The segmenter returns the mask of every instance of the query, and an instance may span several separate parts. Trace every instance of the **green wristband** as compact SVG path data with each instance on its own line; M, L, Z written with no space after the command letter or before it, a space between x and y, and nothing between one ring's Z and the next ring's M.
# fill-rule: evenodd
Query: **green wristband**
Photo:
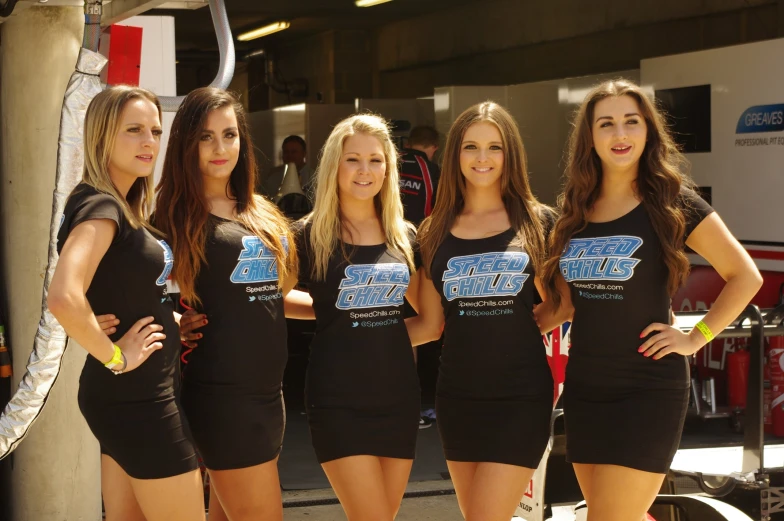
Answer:
M708 326L703 321L699 321L695 326L696 329L700 331L707 341L707 342L711 342L715 337L715 336Z

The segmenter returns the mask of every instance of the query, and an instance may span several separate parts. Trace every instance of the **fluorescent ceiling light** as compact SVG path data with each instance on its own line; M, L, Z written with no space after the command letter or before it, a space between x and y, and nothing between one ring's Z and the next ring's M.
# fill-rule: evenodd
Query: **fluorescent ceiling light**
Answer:
M300 104L290 105L278 107L274 108L273 111L278 112L303 112L306 110L306 106L305 102Z
M355 5L358 7L368 7L384 3L391 1L392 0L355 0Z
M275 33L286 29L290 27L290 23L285 21L281 21L241 34L236 38L240 41L247 41L255 39Z

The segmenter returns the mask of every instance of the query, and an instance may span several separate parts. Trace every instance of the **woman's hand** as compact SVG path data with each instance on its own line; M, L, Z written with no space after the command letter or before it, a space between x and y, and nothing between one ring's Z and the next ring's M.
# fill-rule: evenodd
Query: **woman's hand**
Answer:
M205 314L200 314L193 309L189 309L181 316L180 323L180 340L185 346L191 349L196 348L198 344L195 341L203 337L203 334L194 332L197 329L207 324L207 319Z
M116 344L121 350L126 360L126 365L122 372L128 372L137 368L148 359L153 352L163 347L162 340L166 338L166 335L162 333L163 326L153 323L155 317L145 317L136 322Z
M644 338L654 332L659 332L652 336L639 347L638 351L647 357L652 357L655 361L671 353L675 353L687 356L694 354L707 343L705 337L698 331L694 335L682 332L681 330L669 325L660 323L652 323L641 333L640 338Z
M111 314L102 315L96 316L99 325L104 333L108 336L113 335L116 331L116 327L121 321Z

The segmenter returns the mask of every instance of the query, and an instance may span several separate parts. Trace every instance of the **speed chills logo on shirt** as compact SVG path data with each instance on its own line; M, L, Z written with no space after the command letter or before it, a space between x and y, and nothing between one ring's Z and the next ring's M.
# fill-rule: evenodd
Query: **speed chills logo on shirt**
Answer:
M522 289L525 282L529 276L523 272L529 262L529 255L523 252L491 252L481 254L453 257L447 263L447 268L442 277L444 294L447 301L451 301L457 298L498 297L509 296L516 296Z
M261 239L255 236L245 236L242 238L243 250L238 258L238 262L230 278L231 282L239 284L257 283L262 282L277 281L278 277L276 257L270 249L265 246Z
M273 295L250 295L247 299L251 302L258 300L268 300L281 298L282 294L278 290L277 283L278 279L277 260L274 253L267 247L258 236L243 236L242 241L243 249L239 256L238 261L230 277L231 282L237 284L256 284L266 282L273 283L262 286L247 286L246 292L254 294L276 290ZM284 249L288 249L287 241L283 238Z
M408 267L401 263L381 263L379 264L362 264L350 265L345 268L345 277L339 284L339 293L336 304L337 308L343 310L396 306L402 305L410 279Z
M571 239L560 259L560 269L566 281L625 281L631 279L634 274L634 269L641 260L631 257L643 243L640 237L620 235L618 236Z

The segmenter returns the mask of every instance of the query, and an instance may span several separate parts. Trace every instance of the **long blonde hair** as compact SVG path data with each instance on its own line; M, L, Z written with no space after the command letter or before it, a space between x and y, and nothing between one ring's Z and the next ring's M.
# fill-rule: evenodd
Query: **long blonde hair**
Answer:
M383 118L370 114L361 114L346 118L334 127L321 152L320 162L315 175L316 185L314 210L302 219L304 224L310 224L310 247L313 253L313 279L324 280L331 255L339 247L346 261L349 255L342 237L344 226L339 205L338 182L338 171L343 151L343 145L348 137L359 134L375 137L383 147L386 165L386 178L379 193L374 197L374 203L385 237L385 243L391 248L400 252L411 269L414 265L410 236L414 227L405 221L400 195L397 151L391 139L388 124ZM346 230L350 237L352 231Z
M109 166L120 124L120 117L127 103L135 99L146 99L156 106L160 119L161 115L160 102L155 94L143 88L121 85L110 87L97 94L87 108L84 124L84 161L83 182L101 192L111 195L121 204L125 217L134 229L140 226L151 227L148 223L153 201L154 185L153 175L136 179L124 198L116 188L109 174Z
M436 201L432 214L421 224L418 237L425 273L430 277L430 267L436 252L465 206L466 182L460 168L460 150L465 133L471 125L480 122L490 122L498 128L502 138L504 161L501 176L501 196L512 227L517 232L513 244L525 248L537 273L547 257L545 232L546 222L551 220L552 210L537 200L530 187L524 146L517 124L507 110L494 102L486 101L466 109L454 122L447 136L443 163Z

